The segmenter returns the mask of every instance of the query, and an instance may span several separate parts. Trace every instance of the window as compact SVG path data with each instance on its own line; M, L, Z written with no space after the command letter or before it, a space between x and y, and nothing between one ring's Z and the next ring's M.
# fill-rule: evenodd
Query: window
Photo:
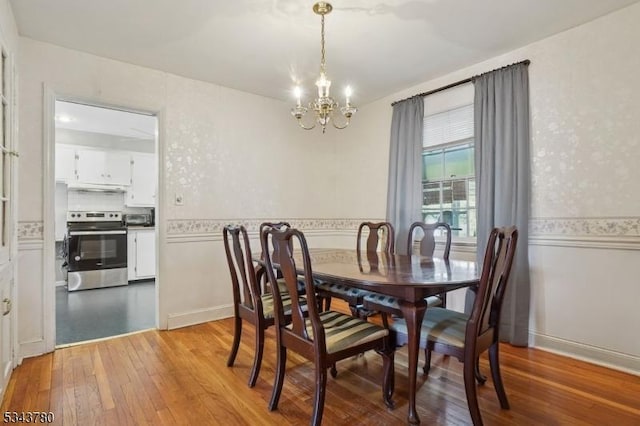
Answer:
M423 218L426 223L445 222L451 226L453 236L464 237L476 237L476 194L474 164L473 121L473 104L426 116L424 120L423 152L422 156L423 164L422 184L423 188Z

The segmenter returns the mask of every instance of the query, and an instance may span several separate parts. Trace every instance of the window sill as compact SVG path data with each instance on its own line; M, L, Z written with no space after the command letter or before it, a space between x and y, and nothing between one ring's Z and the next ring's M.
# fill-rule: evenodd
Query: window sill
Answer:
M477 253L477 240L474 238L461 238L457 239L453 238L451 246L452 250L459 252L464 252Z

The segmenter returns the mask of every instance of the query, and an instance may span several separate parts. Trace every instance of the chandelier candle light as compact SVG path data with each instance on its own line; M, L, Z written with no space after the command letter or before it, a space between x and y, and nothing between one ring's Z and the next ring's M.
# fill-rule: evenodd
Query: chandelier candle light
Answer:
M331 81L327 78L325 70L325 33L324 29L325 15L329 14L332 10L331 4L324 2L319 2L313 5L313 11L317 14L321 16L321 52L320 75L315 84L318 89L318 97L305 108L301 103L302 89L298 86L293 90L297 99L297 104L291 111L292 116L297 120L300 127L306 130L310 130L316 127L316 124L320 125L324 134L326 127L330 121L336 129L344 129L349 125L352 115L357 112L357 108L350 104L350 99L352 92L350 87L346 87L345 92L345 106L341 107L330 95L330 91ZM316 122L310 126L305 126L302 119L310 107L316 113ZM335 119L332 121L334 111L339 110L345 119L344 124L340 125L336 124Z

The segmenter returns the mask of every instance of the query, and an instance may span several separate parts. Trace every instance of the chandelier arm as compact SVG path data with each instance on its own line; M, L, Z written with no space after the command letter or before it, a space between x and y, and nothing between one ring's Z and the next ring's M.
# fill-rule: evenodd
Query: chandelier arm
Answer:
M302 129L307 130L311 130L315 128L316 127L316 123L309 127L307 127L303 124L302 119L297 119L298 124Z
M336 124L336 122L335 117L332 121L333 126L337 129L340 130L344 129L349 126L350 122L350 118L346 118L345 121L344 125L340 126Z

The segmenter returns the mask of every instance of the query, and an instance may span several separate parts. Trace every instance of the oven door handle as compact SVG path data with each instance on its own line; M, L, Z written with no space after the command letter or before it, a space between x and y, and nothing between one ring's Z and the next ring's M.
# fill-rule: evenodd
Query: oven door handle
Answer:
M127 230L106 230L102 231L70 231L69 234L71 236L98 235L122 235L127 234Z

